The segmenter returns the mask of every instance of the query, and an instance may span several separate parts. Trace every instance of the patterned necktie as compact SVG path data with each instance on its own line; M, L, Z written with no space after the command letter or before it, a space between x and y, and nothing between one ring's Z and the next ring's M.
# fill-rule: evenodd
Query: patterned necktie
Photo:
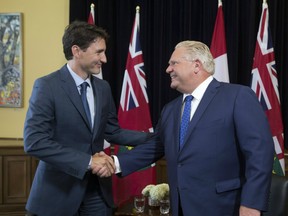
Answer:
M180 142L179 149L181 149L182 148L185 136L190 120L191 108L191 101L193 100L193 96L192 95L188 95L187 97L186 95L185 102L184 111L183 111L181 123L180 130Z
M87 86L88 86L90 85L86 82L84 82L80 85L81 87L80 91L81 95L81 98L85 111L87 117L90 125L90 127L92 127L91 116L89 106L87 99L87 95L86 97L87 91Z

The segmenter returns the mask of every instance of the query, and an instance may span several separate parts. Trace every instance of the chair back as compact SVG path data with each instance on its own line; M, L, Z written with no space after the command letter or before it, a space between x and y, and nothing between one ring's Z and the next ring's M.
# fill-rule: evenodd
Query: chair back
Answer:
M272 178L271 187L269 201L269 208L268 212L263 213L263 216L288 216L288 179L287 177L275 175L273 173Z

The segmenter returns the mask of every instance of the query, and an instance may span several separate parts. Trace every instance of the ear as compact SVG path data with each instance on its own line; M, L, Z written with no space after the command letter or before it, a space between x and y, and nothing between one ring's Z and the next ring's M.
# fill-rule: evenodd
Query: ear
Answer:
M80 52L80 48L76 45L73 45L71 48L71 49L73 56L78 57Z
M196 75L199 71L200 70L201 62L200 63L197 59L194 63L194 72Z

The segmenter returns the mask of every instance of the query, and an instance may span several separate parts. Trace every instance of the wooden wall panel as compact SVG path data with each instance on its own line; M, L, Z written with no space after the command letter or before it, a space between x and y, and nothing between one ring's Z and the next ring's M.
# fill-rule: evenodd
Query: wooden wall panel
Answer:
M4 179L3 182L3 202L4 204L13 203L25 203L28 197L30 188L31 180L31 168L30 164L31 158L26 156L5 156L3 162L4 167L3 168Z
M161 183L165 183L169 182L167 180L166 162L166 160L164 159L160 159L162 160L157 161L156 165L157 179L157 184Z
M0 156L0 204L4 203L3 202L2 198L3 196L2 197L3 191L3 170L2 166L3 168L2 163L3 158L4 157Z

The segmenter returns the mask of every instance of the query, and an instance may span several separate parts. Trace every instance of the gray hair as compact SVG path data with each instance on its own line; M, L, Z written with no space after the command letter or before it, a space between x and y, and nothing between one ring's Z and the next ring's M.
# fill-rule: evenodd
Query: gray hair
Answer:
M188 41L183 41L179 43L175 46L175 49L180 47L184 47L187 51L187 55L186 57L188 61L198 60L202 63L203 67L206 71L212 75L214 74L215 70L215 66L214 59L212 55L208 46L201 42L197 41L192 41L186 40Z

